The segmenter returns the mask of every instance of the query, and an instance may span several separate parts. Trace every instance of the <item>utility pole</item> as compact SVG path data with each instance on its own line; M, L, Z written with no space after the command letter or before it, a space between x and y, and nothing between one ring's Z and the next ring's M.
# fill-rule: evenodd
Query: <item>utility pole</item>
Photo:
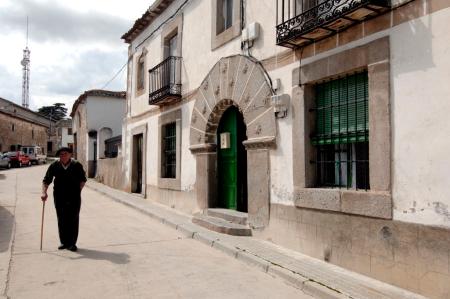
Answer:
M22 87L22 106L26 108L29 108L29 91L30 69L30 51L28 48L28 15L27 17L27 21L26 40L26 47L23 51L23 58L21 62L22 67L23 66Z

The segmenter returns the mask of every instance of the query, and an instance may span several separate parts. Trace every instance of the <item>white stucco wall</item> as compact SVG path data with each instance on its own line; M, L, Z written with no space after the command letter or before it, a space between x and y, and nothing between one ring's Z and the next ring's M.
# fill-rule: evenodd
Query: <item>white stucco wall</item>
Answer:
M147 125L146 162L146 184L153 186L158 186L158 171L160 166L158 163L159 141L160 135L158 121L159 115L153 115L145 120L134 123L126 128L128 138L126 142L128 155L126 160L127 170L127 178L130 174L131 152L130 144L132 141L132 135L131 133L133 129L143 125ZM181 190L186 191L192 190L194 188L195 180L195 158L188 149L189 145L190 127L190 117L194 102L191 102L181 107L182 112L181 121L181 132L182 136L181 147Z
M87 130L94 130L98 131L102 128L106 127L111 128L113 132L113 136L121 135L121 130L122 120L125 113L125 99L116 98L108 97L88 97L86 102L87 110Z
M393 179L394 218L403 221L446 226L450 228L450 199L449 195L450 177L449 141L450 123L448 116L450 109L450 37L448 33L448 21L450 17L450 9L446 9L395 27L391 33L391 66L393 87L391 97L392 101Z
M146 154L147 154L146 158L147 172L146 171L147 179L147 184L154 186L158 186L158 151L160 150L158 146L159 134L158 115L154 115L148 119L147 124L148 129L147 132L147 149Z
M207 75L214 65L223 57L242 53L240 36L236 38L211 52L211 27L212 17L211 12L212 1L190 1L182 11L183 16L182 49L183 64L182 73L182 93L185 94L196 89ZM252 55L261 60L286 50L286 48L275 46L275 11L269 8L273 7L273 0L260 0L258 1L247 1L247 23L256 22L260 23L260 38L256 40L251 51ZM133 54L133 61L136 62L142 51L143 47L147 48L146 63L147 70L162 62L163 58L161 33L164 27L159 28L164 20L172 16L184 1L178 0L173 3L166 11L137 37L131 44L131 50ZM141 95L136 95L136 68L135 63L132 67L131 88L131 115L135 116L155 108L148 104L149 81L145 79L145 92Z
M188 191L193 190L195 185L196 177L196 165L195 156L189 151L189 146L191 115L194 105L194 101L187 104L182 106L182 136L181 149L182 147L181 156L181 190Z
M392 193L394 208L394 219L403 221L445 226L450 227L450 198L446 195L450 180L447 173L450 168L450 161L445 155L450 148L446 138L450 129L450 124L445 117L450 105L448 99L450 92L450 38L446 33L450 10L446 9L412 21L303 60L305 64L369 42L384 36L390 36L391 46L391 115L392 137ZM241 53L239 37L212 51L211 46L211 1L192 1L183 9L183 24L182 45L183 67L182 81L184 94L195 90L220 58ZM271 151L271 202L293 205L292 142L300 142L292 133L292 112L289 108L288 117L277 120L277 148ZM259 22L261 26L261 35L251 50L252 55L260 60L277 55L286 49L275 45L275 13L272 0L246 1L246 23ZM162 61L161 28L149 36L161 23L177 9L183 1L175 2L148 28L131 45L132 51L139 55L144 45L148 51L146 60L147 70ZM195 183L195 158L189 151L189 134L190 118L194 104L192 100L182 106L182 138L181 183L183 190L190 190ZM154 115L143 121L134 123L125 129L128 137L133 127L148 123L147 153L147 183L157 186L158 140L158 115ZM135 97L135 72L131 76L131 115L139 115L156 107L148 105L148 80L145 81L147 91L141 96ZM292 70L300 65L296 62L269 72L271 79L281 79L281 89L277 92L290 94L292 89ZM130 138L126 138L125 153L127 153L125 164L128 171L130 163Z
M289 205L293 205L293 183L292 142L300 142L297 137L292 137L292 110L289 106L287 117L277 119L277 146L275 150L271 150L270 172L271 176L270 180L271 184L271 202L276 203L281 203ZM292 86L292 70L298 67L298 63L294 63L270 72L268 73L273 80L280 79L281 83L281 88L277 90L277 94L291 94Z

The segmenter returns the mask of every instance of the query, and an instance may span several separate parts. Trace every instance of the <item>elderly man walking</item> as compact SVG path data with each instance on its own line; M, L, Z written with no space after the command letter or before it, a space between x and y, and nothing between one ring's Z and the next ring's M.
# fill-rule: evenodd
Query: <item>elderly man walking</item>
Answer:
M77 251L76 241L77 243L79 224L79 215L81 204L81 192L86 181L85 171L80 163L72 159L72 148L63 147L58 150L56 154L60 158L49 166L47 171L43 180L42 193L41 197L42 201L46 201L48 197L47 192L48 187L54 179L54 202L57 214L59 236L60 242L59 250L66 249L73 251Z

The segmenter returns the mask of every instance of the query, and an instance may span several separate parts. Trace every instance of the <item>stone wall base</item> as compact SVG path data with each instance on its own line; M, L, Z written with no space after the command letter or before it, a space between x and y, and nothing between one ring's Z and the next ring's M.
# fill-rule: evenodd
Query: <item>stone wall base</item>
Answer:
M371 218L295 207L278 204L270 204L270 224L263 230L253 232L256 237L271 241L277 244L348 269L400 287L432 298L450 298L450 230L446 229L396 221Z
M157 202L189 214L191 214L201 211L197 203L196 194L194 190L187 191L183 191L166 189L162 189L156 186L151 185L147 185L147 191L146 198Z
M125 183L124 181L125 177L122 171L122 160L121 156L116 158L111 158L101 159L97 160L97 170L95 179L99 182L116 189L123 190L125 189Z

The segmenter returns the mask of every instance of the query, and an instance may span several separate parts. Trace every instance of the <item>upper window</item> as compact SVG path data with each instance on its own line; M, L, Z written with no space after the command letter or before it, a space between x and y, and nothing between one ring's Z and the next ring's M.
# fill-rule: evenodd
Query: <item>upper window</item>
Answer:
M212 26L211 30L212 36L212 43L211 45L212 49L219 47L224 44L241 35L241 23L240 19L241 13L241 6L239 0L213 0L212 14Z
M232 26L233 20L233 0L219 0L217 4L217 21L216 34L219 34Z
M141 91L143 91L145 87L145 57L147 53L147 51L145 47L138 59L137 63L136 84L137 84L136 88L138 92Z
M163 138L162 143L161 170L161 178L176 178L176 122L171 123L167 124L162 127L162 134Z
M137 75L137 88L138 90L142 90L144 87L144 79L145 75L144 72L144 62L142 58L142 57L138 60Z
M68 135L72 135L73 134L72 129L73 128L68 128Z
M311 138L312 143L316 148L316 175L318 187L340 187L362 189L369 189L369 135L368 102L368 76L367 71L342 78L315 85L316 102L315 113L315 132Z
M161 34L162 40L162 58L163 60L171 56L182 57L182 46L181 48L182 41L181 36L182 38L182 31L183 23L182 25L183 20L182 15L179 15L170 22L164 26Z
M307 11L324 2L326 1L324 0L296 0L294 3L294 12L296 15Z
M178 41L178 35L176 34L171 37L167 39L166 38L166 42L165 46L167 47L167 51L164 53L165 57L163 58L166 58L172 56L179 56L178 53L177 45Z

